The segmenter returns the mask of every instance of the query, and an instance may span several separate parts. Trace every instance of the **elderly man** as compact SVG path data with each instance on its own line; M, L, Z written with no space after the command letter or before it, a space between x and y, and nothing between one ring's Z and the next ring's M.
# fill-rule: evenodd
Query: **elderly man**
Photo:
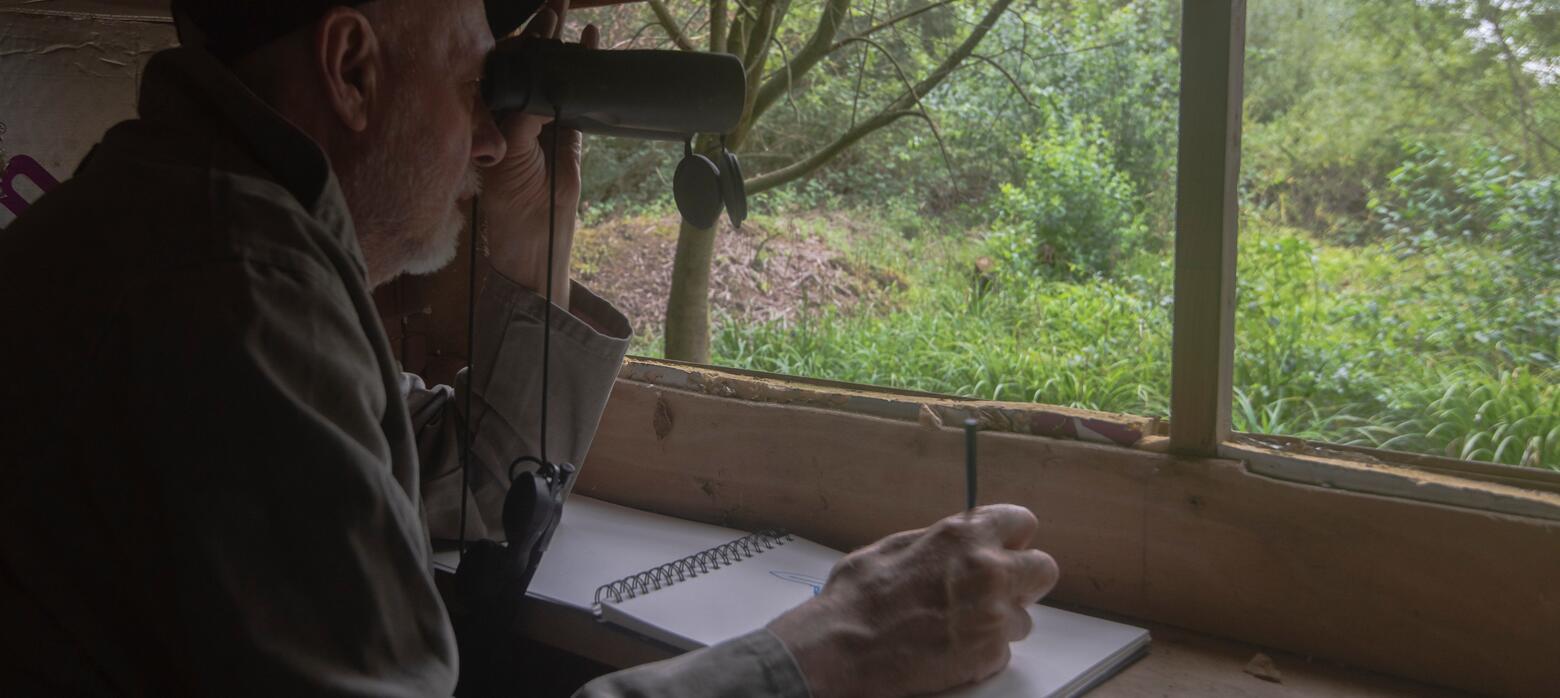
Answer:
M463 499L473 508L472 536L498 536L505 463L530 451L540 377L533 352L541 335L549 176L557 176L560 220L555 299L555 458L582 461L630 333L612 306L567 280L569 240L578 193L578 135L561 133L568 158L547 163L543 120L516 116L499 125L479 101L479 78L493 41L480 0L239 1L185 0L174 5L185 45L153 57L145 72L138 119L112 128L75 176L0 234L0 297L8 319L0 359L10 370L0 428L0 623L0 679L9 694L449 695L456 687L457 659L450 621L432 580L429 537L454 538ZM1006 663L1009 643L1029 632L1025 607L1049 590L1058 575L1052 559L1027 547L1037 523L1024 509L997 505L886 539L845 558L818 597L747 636L663 663L601 678L582 695L903 695L936 691L991 675ZM481 185L493 276L479 300L475 372L456 389L428 387L398 371L370 298L370 289L398 275L436 269L451 260L466 203ZM472 485L462 491L456 450L467 422L476 429ZM559 3L531 21L535 33L556 33L565 8ZM470 389L473 414L459 412Z

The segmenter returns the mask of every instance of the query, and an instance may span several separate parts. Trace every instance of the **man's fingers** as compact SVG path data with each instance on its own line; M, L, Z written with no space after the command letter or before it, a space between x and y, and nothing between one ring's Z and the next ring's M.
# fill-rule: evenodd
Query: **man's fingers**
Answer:
M985 650L980 653L981 659L975 669L974 681L982 681L995 675L1007 667L1011 660L1011 646L1007 641L995 641Z
M558 153L564 167L564 174L569 174L577 170L578 158L581 151L581 135L578 130L567 128L560 129L551 123L542 128L539 138L539 145L545 149L549 162L552 155L553 139L555 132L559 138L558 145Z
M989 526L1004 547L1015 550L1028 548L1038 528L1038 520L1030 510L1020 506L1008 504L997 504L977 508L974 513L984 523Z
M1026 606L1037 602L1053 589L1059 578L1059 569L1054 559L1049 554L1032 549L1011 552L1012 565L1009 576L1011 586L1008 597Z
M506 139L511 145L531 142L538 138L543 127L552 120L550 116L533 115L520 112L513 112L506 115L502 125L502 130ZM517 154L517 152L512 149L512 154Z
M551 10L556 20L551 33L544 35L555 40L561 38L569 7L569 0L548 0L548 6Z
M584 48L591 49L596 49L599 45L599 28L594 24L588 24L582 32L580 43Z
M1004 638L1010 642L1016 642L1025 639L1033 630L1033 620L1027 609L1028 604L1011 606L1006 610L1003 627Z

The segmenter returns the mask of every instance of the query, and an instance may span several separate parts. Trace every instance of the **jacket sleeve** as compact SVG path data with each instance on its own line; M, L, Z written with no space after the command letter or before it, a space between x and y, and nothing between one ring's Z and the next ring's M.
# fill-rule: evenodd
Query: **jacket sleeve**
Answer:
M509 484L504 470L518 456L536 454L542 372L540 357L545 299L493 273L478 302L474 381L470 380L473 421L477 429L473 448L466 539L502 539L502 503ZM550 457L578 464L584 461L631 337L628 322L614 307L577 283L571 290L572 312L553 307L552 374L548 444ZM578 698L694 698L753 697L804 698L809 695L796 663L778 639L764 629L743 637L669 660L602 677L579 691ZM423 497L433 538L452 541L459 537L461 490L459 438L468 372L461 372L456 387L427 387L419 377L407 375L403 387L418 437L423 469Z
M429 573L428 544L416 503L391 472L391 449L380 423L391 399L379 368L360 359L374 351L340 277L309 261L281 264L238 259L176 270L126 293L133 413L127 416L147 465L141 483L171 538L162 545L159 586L170 590L183 624L175 641L193 684L173 691L215 695L448 696L457 674L455 642L444 607Z
M419 377L406 375L403 386L417 439L422 470L422 495L432 539L450 541L460 539L461 473L460 437L468 383L474 431L465 538L503 540L502 504L509 485L507 466L521 456L538 456L542 377L541 347L546 299L494 273L489 275L476 308L475 372L461 371L454 386L427 387ZM554 306L552 314L551 363L547 446L549 459L582 465L627 350L631 334L628 320L610 304L577 283L571 288L571 311Z
M601 677L588 684L575 694L575 698L807 698L811 695L794 660L781 642L765 628L738 638L674 658Z

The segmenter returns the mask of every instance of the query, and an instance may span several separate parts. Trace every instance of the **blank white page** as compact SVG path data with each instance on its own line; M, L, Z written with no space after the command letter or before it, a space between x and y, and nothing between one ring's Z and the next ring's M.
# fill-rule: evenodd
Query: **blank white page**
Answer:
M604 603L602 618L685 650L711 645L757 630L786 611L812 598L822 587L835 563L843 556L839 552L796 537L787 542L690 579L617 603Z
M1095 684L1097 680L1112 673L1129 660L1136 658L1149 641L1149 633L1144 629L1036 604L1029 609L1035 625L1029 637L1011 646L1012 656L1008 668L985 682L943 694L941 698L1058 697L1073 696Z

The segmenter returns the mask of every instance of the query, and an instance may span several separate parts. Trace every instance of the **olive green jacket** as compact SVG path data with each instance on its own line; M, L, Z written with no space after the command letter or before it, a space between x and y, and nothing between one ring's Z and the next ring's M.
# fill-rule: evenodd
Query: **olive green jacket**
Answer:
M430 537L454 538L462 499L457 448L465 386L429 388L398 370L368 291L362 255L341 191L321 149L241 85L218 61L190 48L154 56L144 75L138 119L115 126L75 175L0 233L0 364L10 372L0 395L0 684L16 695L54 694L438 696L452 693L459 667L451 625L432 578ZM479 301L472 422L475 426L472 537L499 531L504 465L532 448L540 384L541 298L494 275ZM554 311L551 457L582 462L628 342L629 328L621 314L585 289L575 289L572 312ZM724 645L602 679L581 690L583 696L806 695L796 664L772 635L759 631Z

